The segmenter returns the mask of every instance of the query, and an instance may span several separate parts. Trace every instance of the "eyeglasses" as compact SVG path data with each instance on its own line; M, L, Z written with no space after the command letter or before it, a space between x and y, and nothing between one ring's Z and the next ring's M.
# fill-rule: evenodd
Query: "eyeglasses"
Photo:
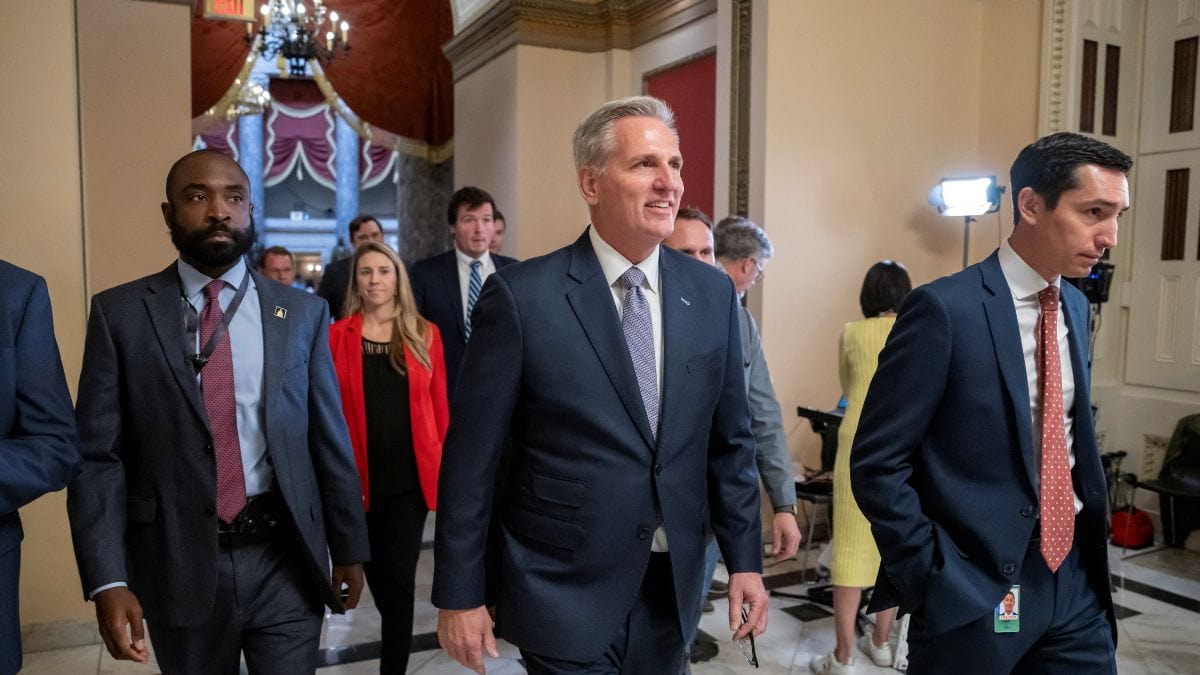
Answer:
M752 630L745 638L738 640L738 643L744 656L749 664L758 669L759 665L757 658L753 632ZM742 609L742 618L744 624L748 621L748 611L744 606Z
M755 264L757 272L755 279L755 283L761 282L765 275L765 264L756 258L752 258Z

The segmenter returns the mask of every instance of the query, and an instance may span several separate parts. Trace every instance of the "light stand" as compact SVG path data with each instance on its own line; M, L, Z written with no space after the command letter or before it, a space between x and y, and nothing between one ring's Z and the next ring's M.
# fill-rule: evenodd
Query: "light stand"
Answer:
M1004 188L998 185L994 176L960 178L944 178L930 190L928 199L941 215L952 216L962 216L964 220L963 263L964 269L969 262L970 223L974 221L976 216L994 212L999 209L1001 196L1004 192Z

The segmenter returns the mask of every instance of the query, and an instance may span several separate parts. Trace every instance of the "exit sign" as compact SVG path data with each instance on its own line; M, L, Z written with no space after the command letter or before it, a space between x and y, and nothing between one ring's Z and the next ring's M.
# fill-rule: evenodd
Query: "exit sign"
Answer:
M256 18L256 7L255 0L205 0L205 8L204 17L208 19L217 19L254 22Z

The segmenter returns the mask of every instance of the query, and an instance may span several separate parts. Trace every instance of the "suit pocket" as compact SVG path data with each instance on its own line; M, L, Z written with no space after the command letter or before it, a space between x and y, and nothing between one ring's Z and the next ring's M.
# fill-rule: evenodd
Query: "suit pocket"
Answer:
M696 373L717 368L724 364L726 349L722 347L707 353L696 356L688 360L686 366L688 373Z
M570 479L560 478L534 472L532 480L532 493L539 499L564 506L577 508L583 505L586 492L586 483Z
M145 498L135 497L128 497L126 501L127 520L132 523L147 524L154 523L156 516L156 504L154 500Z
M509 510L504 522L510 531L522 537L534 540L567 551L573 551L579 547L585 537L582 525L525 509L517 506Z

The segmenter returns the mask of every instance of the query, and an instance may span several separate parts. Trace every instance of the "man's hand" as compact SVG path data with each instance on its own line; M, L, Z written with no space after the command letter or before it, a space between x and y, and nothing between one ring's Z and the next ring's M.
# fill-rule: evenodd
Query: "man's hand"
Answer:
M482 650L486 649L488 654L497 659L499 655L492 629L492 620L487 610L481 606L472 609L460 610L439 609L437 634L439 642L449 655L465 667L481 675L485 673Z
M363 567L361 563L344 565L334 564L332 571L331 580L333 591L341 600L343 607L342 613L349 609L353 609L357 607L364 585L364 578Z
M786 512L775 513L773 520L773 544L772 555L777 562L794 557L802 540L802 536L799 530L796 518L791 512Z
M759 573L742 572L731 574L729 581L729 625L734 641L740 640L752 632L756 637L766 631L768 616L768 596ZM748 619L743 623L741 613L743 604L749 604Z
M99 631L108 651L113 658L119 660L129 660L144 664L149 663L149 653L145 640L142 609L135 595L126 587L119 586L102 591L94 596Z

